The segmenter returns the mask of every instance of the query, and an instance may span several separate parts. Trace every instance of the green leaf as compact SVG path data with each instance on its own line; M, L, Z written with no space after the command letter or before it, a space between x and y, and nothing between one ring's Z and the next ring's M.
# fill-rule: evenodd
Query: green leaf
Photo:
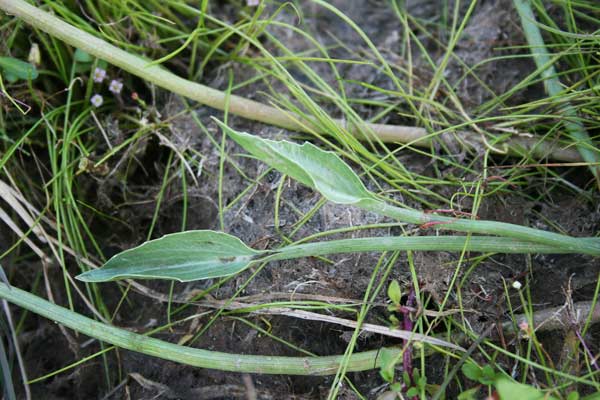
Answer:
M394 392L401 392L402 388L402 384L400 382L396 382L390 385L390 389Z
M387 291L388 297L395 305L399 305L401 300L402 295L401 291L400 286L397 280L393 279L395 280L392 280L389 286Z
M570 392L567 397L567 400L580 400L580 396L578 392L574 391L572 392Z
M79 63L91 63L94 59L94 57L88 53L80 49L76 49L74 56L75 61Z
M406 386L408 386L412 383L411 380L410 376L407 371L403 371L402 375L403 381Z
M17 76L10 72L4 72L4 77L8 83L13 83L17 82L19 78Z
M395 363L396 359L393 353L387 349L383 348L380 354L381 364L380 370L380 374L386 382L391 383L394 381L395 369Z
M106 70L108 69L108 63L104 60L98 60L96 67Z
M6 79L10 81L11 77L15 77L26 80L31 79L35 79L39 76L37 70L34 65L24 61L11 57L0 57L0 67L5 75Z
M410 398L411 397L415 397L419 395L419 389L415 387L412 387L408 389L406 393L406 396Z
M472 362L466 362L461 366L461 370L464 375L469 379L475 381L479 381L482 375L482 370L479 366Z
M90 63L77 63L74 68L76 73L81 74L86 73L91 70L92 66L92 64Z
M600 393L595 393L586 396L582 398L580 396L581 400L599 400L600 398Z
M548 394L531 386L515 382L504 377L496 380L495 386L501 400L512 400L516 399L523 400L557 400L557 397L548 396Z
M371 192L367 190L357 175L353 172L351 168L334 153L330 151L325 151L307 142L301 145L285 141L275 141L236 131L219 121L214 119L230 137L246 150L265 163L298 181L318 191L327 199L337 204L354 204L365 201L378 201Z
M479 391L478 387L470 389L469 389L460 393L457 397L458 400L477 400L477 395Z
M486 385L490 385L494 383L496 376L495 372L492 366L488 365L485 365L482 370L482 373L479 380L482 384Z
M127 278L157 279L170 279L184 282L232 275L243 270L258 256L264 253L248 247L236 237L224 233L206 230L199 230L170 234L158 239L149 241L139 246L120 253L113 257L100 269L88 271L76 277L80 280L88 282L101 282Z

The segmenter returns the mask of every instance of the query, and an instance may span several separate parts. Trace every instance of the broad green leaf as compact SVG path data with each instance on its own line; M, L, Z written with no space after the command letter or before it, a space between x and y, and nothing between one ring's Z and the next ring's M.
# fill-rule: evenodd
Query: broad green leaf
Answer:
M395 365L396 359L395 355L387 349L383 348L380 354L381 363L380 372L381 377L388 383L392 383L394 379L395 371Z
M548 396L548 394L531 386L515 382L506 378L501 378L496 381L495 386L501 400L512 400L516 399L523 400L557 400L557 398L552 396Z
M82 50L78 49L77 48L74 54L74 59L79 63L91 63L94 59L94 57L88 53Z
M108 69L108 63L104 60L98 60L97 65L95 65L99 68L106 70Z
M393 279L387 289L388 298L391 300L394 305L399 305L401 300L402 295L400 286L397 280Z
M354 204L365 201L378 201L371 192L367 190L357 175L353 172L351 168L334 153L330 151L325 151L307 142L301 145L285 141L275 141L244 133L235 131L219 121L215 120L228 135L246 150L259 159L305 185L317 190L327 199L337 204Z
M488 364L484 366L481 372L480 383L484 384L485 385L489 385L493 384L496 379L496 374L493 368L493 367Z
M101 282L129 278L154 279L152 278L177 280L182 282L228 276L239 272L246 268L256 257L264 253L248 247L236 237L224 233L206 230L199 230L170 234L158 239L149 241L137 247L122 252L114 256L100 269L88 271L78 276L79 280L90 282Z
M458 400L477 400L477 395L479 391L479 387L474 387L476 388L469 389L464 391L460 393L457 397Z
M17 82L19 78L17 76L10 72L4 72L4 77L8 83L13 83Z
M91 70L92 66L92 64L90 63L76 63L74 69L76 73L81 74L86 73Z
M402 389L402 384L400 382L396 382L391 384L390 383L390 387L391 391L396 392L400 392Z
M38 76L38 72L34 65L24 61L11 57L0 57L0 67L3 71L8 81L10 76L25 80L30 79L36 79Z
M472 362L466 362L461 366L461 370L464 376L471 380L475 381L479 381L482 375L482 370L479 366Z

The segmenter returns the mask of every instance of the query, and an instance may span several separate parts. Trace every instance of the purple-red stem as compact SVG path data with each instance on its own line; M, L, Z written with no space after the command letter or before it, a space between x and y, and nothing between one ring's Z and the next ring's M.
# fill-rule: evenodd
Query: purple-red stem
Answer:
M582 337L578 328L576 328L575 331L576 334L588 356L591 360L591 364L597 369L595 370L600 370L600 368L593 354L587 345Z

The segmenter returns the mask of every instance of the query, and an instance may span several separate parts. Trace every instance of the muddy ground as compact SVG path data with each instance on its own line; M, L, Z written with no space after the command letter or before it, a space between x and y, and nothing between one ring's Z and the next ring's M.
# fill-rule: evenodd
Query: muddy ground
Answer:
M324 399L332 381L331 377L253 376L194 368L122 350L105 355L110 370L106 371L101 357L32 386L34 399L245 399L249 387L255 387L257 399ZM590 300L595 286L597 263L585 256L532 256L530 271L526 256L497 256L480 264L470 278L462 305L477 311L468 316L476 331L505 318L503 282L530 275L532 296L537 306L556 306L565 303L563 289L571 277L574 300ZM135 155L141 166L128 173L126 187L116 173L111 179L83 175L78 178L79 189L88 202L100 210L127 223L116 224L96 218L90 223L108 256L142 242L150 224L169 152L154 136L139 146ZM240 295L311 294L361 300L379 254L332 256L333 264L314 259L275 263L261 270ZM599 201L585 201L572 192L549 189L541 200L534 200L543 189L536 184L522 193L486 198L478 214L482 218L550 228L540 214L575 236L592 235L600 229L600 209L589 206ZM189 211L187 229L218 229L217 194L219 152L188 114L173 118L169 139L183 147L193 147L203 158L198 184L188 180ZM524 43L509 0L491 0L478 5L456 52L468 66L504 53L499 47ZM282 243L274 225L274 198L282 175L271 171L225 215L225 230L257 248L274 247ZM42 376L101 349L100 344L82 336L74 336L79 347L73 350L56 325L31 315L27 320L23 343L29 377ZM193 344L199 348L247 354L298 355L298 353L227 316L216 323ZM401 63L401 28L396 18L391 18L388 2L382 1L339 1L332 2L363 28L387 59ZM348 342L350 328L283 317L267 316L272 334L319 355L343 354ZM167 323L167 304L133 290L114 321L117 326L140 331ZM417 253L415 258L420 280L433 301L444 296L455 267L456 253ZM390 221L357 209L327 204L296 234L296 238L335 228ZM348 27L333 15L307 3L299 2L304 13L304 26L324 44L332 44L332 35L342 39L357 52L364 47ZM524 59L486 63L477 73L497 94L505 91L534 69L532 62ZM285 184L280 212L280 232L289 234L298 218L296 210L307 212L319 201L319 195L291 180ZM180 178L175 177L167 186L154 237L180 230L183 203ZM491 96L475 80L466 79L455 88L468 113ZM377 371L349 374L350 379L367 398L374 399L386 389ZM273 138L295 138L294 133L230 116L229 122L234 128ZM392 86L385 77L363 66L349 65L340 68L345 78ZM224 178L224 202L234 199L249 183L227 163ZM405 150L398 157L411 172L434 176L430 159ZM180 99L162 90L157 90L156 105L164 119L179 113L184 107ZM430 21L439 20L441 11L434 1L407 1L411 15ZM267 167L249 158L234 156L244 151L230 142L226 149L245 173L257 178ZM227 299L241 287L253 270L240 275L211 294L218 299ZM203 79L208 85L224 89L227 85L227 69L213 66ZM173 342L207 322L202 318L197 326L188 323L155 336ZM375 335L360 336L357 351L398 343ZM194 112L219 141L221 135L209 116L222 114L197 105ZM120 297L116 284L103 284L100 288L109 309L114 309ZM174 285L174 293L181 296L209 287L213 281ZM225 2L212 10L217 16L234 20L239 2ZM406 256L401 256L391 275L408 285L409 281ZM510 99L515 102L543 97L543 87L529 89ZM562 342L560 333L545 338L544 345L558 357ZM239 94L263 100L264 85L258 84L243 88ZM290 49L303 49L307 44L281 31L278 36ZM442 364L432 359L427 372L431 384L443 375ZM387 313L385 307L374 307L368 321L385 324ZM145 286L165 295L169 290L169 282L142 282ZM448 80L457 81L463 72L463 67L452 61L448 70ZM253 74L242 65L229 64L239 81ZM353 236L397 234L398 227L386 230L354 232ZM363 98L376 95L363 88L349 86L351 95ZM579 186L586 182L585 174L575 173L564 177ZM442 50L427 40L429 55L435 59L443 56ZM427 85L429 76L417 68L416 84ZM357 111L366 119L376 111L361 105ZM477 179L446 166L444 174L458 173L464 179ZM297 17L286 11L277 18L292 23ZM62 282L60 269L51 265L51 277ZM316 65L323 77L333 82L329 69ZM193 305L180 316L207 311ZM344 386L340 399L358 398ZM590 332L589 343L600 343L598 330ZM65 296L56 289L57 303L66 304ZM254 323L266 328L260 317L249 317ZM385 122L404 123L402 117L391 117ZM34 276L35 264L20 279ZM453 398L458 387L450 385L449 398ZM468 210L470 203L466 197L460 205ZM446 187L441 194L450 197L453 193ZM424 63L416 51L414 63ZM111 161L110 169L124 168ZM456 299L451 297L449 308L454 308ZM115 127L111 135L124 134Z

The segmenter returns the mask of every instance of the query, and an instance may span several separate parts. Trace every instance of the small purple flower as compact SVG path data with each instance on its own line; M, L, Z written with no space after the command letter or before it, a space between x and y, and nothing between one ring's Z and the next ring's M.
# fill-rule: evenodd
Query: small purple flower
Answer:
M260 2L260 0L247 0L247 6L251 7L256 6L258 6Z
M90 101L93 106L97 108L101 106L103 103L103 98L100 94L96 94L91 97Z
M103 68L96 67L94 72L93 75L93 81L97 83L100 83L104 80L106 76L106 70L102 69Z
M123 83L119 81L115 80L110 81L109 90L110 91L115 94L119 94L121 91L123 87Z

